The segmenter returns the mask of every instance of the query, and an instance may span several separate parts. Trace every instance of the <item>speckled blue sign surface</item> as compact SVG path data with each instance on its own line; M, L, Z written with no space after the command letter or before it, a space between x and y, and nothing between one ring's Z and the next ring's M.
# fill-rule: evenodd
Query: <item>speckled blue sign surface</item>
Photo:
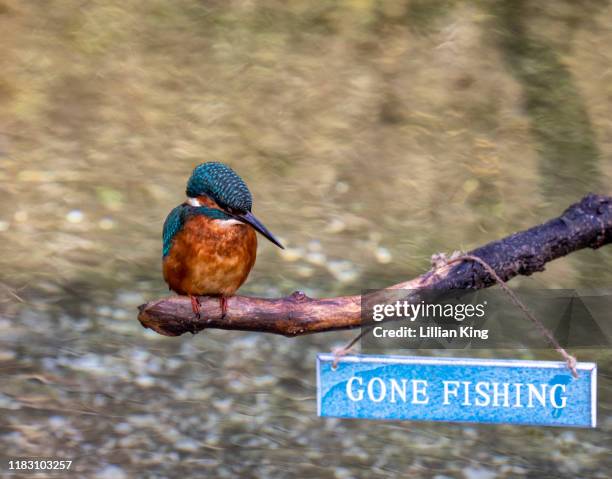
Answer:
M417 420L585 427L596 427L596 363L577 363L579 379L573 378L565 363L548 361L502 360L358 355L342 357L333 371L333 354L320 354L317 358L317 396L319 416L344 418Z

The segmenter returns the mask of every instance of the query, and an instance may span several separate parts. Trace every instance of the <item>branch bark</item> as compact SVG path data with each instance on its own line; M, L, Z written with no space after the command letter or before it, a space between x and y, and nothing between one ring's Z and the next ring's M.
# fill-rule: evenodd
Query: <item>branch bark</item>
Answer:
M236 296L228 298L226 315L222 319L219 299L214 297L201 297L201 319L194 316L189 298L182 296L169 297L151 301L140 306L138 318L142 325L166 336L177 336L187 332L195 333L207 328L263 332L291 336L359 327L361 322L361 299L360 295L331 298L313 299L300 292L295 292L286 298L270 299ZM596 249L612 241L612 197L600 195L589 194L579 202L569 207L562 215L547 222L488 244L467 253L480 258L490 265L503 280L507 281L518 275L527 275L544 270L547 262L584 248ZM389 288L417 291L428 289L478 289L492 286L496 281L478 264L471 261L457 264L443 265L409 281L394 285Z

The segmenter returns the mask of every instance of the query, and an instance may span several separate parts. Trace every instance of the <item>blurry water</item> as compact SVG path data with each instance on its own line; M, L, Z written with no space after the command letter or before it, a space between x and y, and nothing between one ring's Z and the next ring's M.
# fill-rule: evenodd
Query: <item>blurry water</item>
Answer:
M3 32L0 89L0 330L0 440L3 457L38 456L69 457L82 477L292 477L348 478L353 477L607 477L609 469L611 358L608 351L582 351L579 359L599 361L599 429L592 431L544 428L324 420L315 417L314 355L352 337L348 332L293 339L213 330L192 337L166 338L142 329L136 319L136 305L168 292L160 275L161 227L167 211L183 200L185 180L196 163L213 159L228 162L244 177L255 195L255 212L289 247L283 252L261 240L257 265L242 293L278 297L299 288L315 296L352 293L405 280L427 270L431 253L475 247L555 216L590 190L610 194L612 137L610 5L606 1L556 2L553 10L521 2L387 1L305 2L205 2L197 0L129 2L58 0L50 7L40 2L0 1L0 28ZM583 251L549 265L547 272L511 282L522 287L554 288L609 287L612 282L612 254L608 246L596 251Z

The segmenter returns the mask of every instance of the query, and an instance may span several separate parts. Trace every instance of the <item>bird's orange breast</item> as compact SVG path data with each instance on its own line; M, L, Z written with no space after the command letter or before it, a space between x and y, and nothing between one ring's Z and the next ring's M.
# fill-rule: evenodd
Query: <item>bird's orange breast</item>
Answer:
M199 215L189 218L181 230L174 238L169 254L164 258L163 265L164 278L172 290L179 294L198 295L232 295L243 284L256 260L257 240L255 232L249 225L224 222Z

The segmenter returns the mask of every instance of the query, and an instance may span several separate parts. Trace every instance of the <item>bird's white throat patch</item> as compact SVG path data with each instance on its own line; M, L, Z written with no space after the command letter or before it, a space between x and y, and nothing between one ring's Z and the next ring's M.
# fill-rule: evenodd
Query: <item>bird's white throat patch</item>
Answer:
M224 220L220 219L216 219L213 221L216 221L219 225L224 226L229 226L243 224L243 223L238 220L231 218L233 219L228 219ZM198 198L187 197L187 202L190 206L194 207L198 207L202 206L202 204L199 200Z
M243 223L235 219L229 219L225 220L214 220L216 221L222 226L229 226L243 224Z

